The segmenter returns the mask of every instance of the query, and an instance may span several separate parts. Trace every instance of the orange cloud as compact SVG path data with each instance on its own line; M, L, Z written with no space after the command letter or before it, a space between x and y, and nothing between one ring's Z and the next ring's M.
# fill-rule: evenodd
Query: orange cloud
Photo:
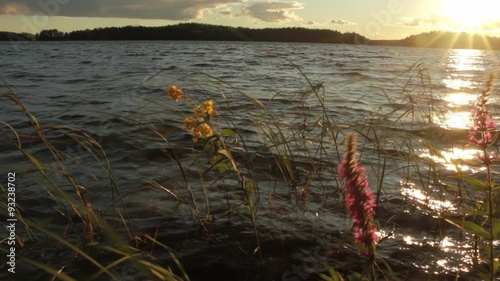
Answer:
M25 4L12 3L8 3L1 6L0 7L0 14L9 15L28 15L32 13L30 8Z

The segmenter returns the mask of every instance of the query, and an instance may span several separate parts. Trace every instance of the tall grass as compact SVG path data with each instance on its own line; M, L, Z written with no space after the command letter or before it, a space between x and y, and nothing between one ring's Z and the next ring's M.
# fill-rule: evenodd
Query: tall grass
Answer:
M26 123L28 127L16 128L7 121L0 120L0 144L6 152L18 151L23 157L14 158L15 162L1 163L5 169L17 174L19 184L16 190L16 246L17 268L14 279L81 280L121 280L127 276L121 275L117 268L130 268L131 274L141 276L150 280L190 280L186 275L179 277L167 266L161 265L145 251L133 246L132 241L139 239L132 227L123 198L115 180L110 162L102 146L91 136L85 132L65 125L55 125L48 128L32 114L5 79L0 75L5 90L0 92L0 101L11 114L9 118L18 124ZM109 187L111 201L108 206L93 205L89 198L94 188L85 184L85 179L94 178L98 184ZM66 149L61 149L55 136L62 134L66 141L79 147L79 153ZM8 214L7 199L7 186L0 184L2 201L0 205L3 213ZM47 209L45 213L46 217L42 217L33 212L33 200ZM92 159L92 165L101 169L99 175L84 166L85 159ZM31 193L40 195L42 190L46 193L46 197L33 199ZM161 245L165 250L177 262L176 256L168 247ZM147 241L162 245L153 238L148 237ZM88 173L74 173L78 168ZM7 248L2 247L2 252L7 254ZM53 255L53 249L57 249L58 255Z
M368 256L358 254L359 246L348 226L338 226L345 249L337 251L346 255L354 265L346 268L336 267L340 257L328 255L311 277L327 280L412 280L409 267L398 265L383 247L392 247L404 234L394 226L408 215L425 216L435 223L434 251L446 254L438 245L448 236L458 237L462 245L457 245L460 262L467 270L446 270L436 278L452 274L457 279L474 275L493 280L498 270L498 253L495 249L500 227L497 219L499 202L498 189L493 179L492 168L498 161L489 156L491 143L482 147L482 163L486 168L486 179L476 174L467 174L459 168L462 162L447 159L443 152L461 143L432 121L444 115L431 86L431 78L423 65L416 63L398 78L406 77L398 97L380 90L392 109L374 110L370 116L361 116L349 123L338 122L328 104L329 96L322 84L311 81L299 67L288 61L289 66L304 82L303 93L299 99L270 86L267 97L257 97L242 90L230 83L204 73L193 74L177 81L166 92L174 101L159 96L149 102L163 109L174 110L178 117L175 130L164 133L161 124L139 124L149 129L149 140L157 146L157 152L167 156L164 165L175 171L168 181L145 179L149 186L166 194L170 200L188 209L192 220L206 241L224 242L217 232L236 236L244 241L231 249L244 257L255 257L260 280L282 278L267 263L275 257L276 249L270 241L278 233L285 232L275 220L294 218L300 225L300 217L312 212L316 217L332 215L348 221L343 202L345 195L337 168L345 151L343 144L344 136L356 134L358 138L359 161L366 167L374 192L374 224L380 239ZM126 206L127 200L113 173L113 164L102 145L90 134L66 125L48 128L28 110L2 77L6 90L0 93L0 98L29 123L32 135L27 135L1 119L0 135L7 136L0 140L23 155L24 162L11 165L8 169L20 169L32 181L31 188L43 188L55 209L53 214L62 218L63 232L60 228L51 229L51 219L30 218L30 209L19 202L17 216L24 228L20 236L22 262L35 267L54 279L77 280L83 275L91 280L118 280L128 277L151 280L189 280L190 272L184 270L182 258L156 235L170 231L157 226L155 234L137 235L145 230L135 228ZM84 176L93 177L108 190L111 200L107 206L92 202L91 189L82 178L72 172L84 159L92 159L100 174L89 171ZM42 251L39 241L43 241L92 268L91 273L75 269L78 265L71 262L38 258ZM413 188L425 196L420 201L409 195L402 202L401 210L388 210L396 189ZM65 135L65 140L79 145L81 153L75 155L54 146L53 132ZM454 173L447 171L437 158L456 166ZM437 209L428 202L447 202L453 203ZM159 250L169 257L168 262L153 255ZM325 242L325 256L336 247ZM313 229L306 236L312 238L322 232ZM287 105L287 113L279 110L280 102ZM481 95L484 102L490 90L489 86ZM496 134L496 128L490 128L482 133ZM360 270L361 264L370 264L369 270ZM433 274L426 274L425 278L435 281ZM36 155L28 144L37 146ZM425 240L419 249L426 251ZM6 187L0 186L4 197ZM236 230L224 232L223 227ZM428 270L441 271L437 266ZM2 212L7 209L2 200ZM189 137L179 139L178 134ZM399 272L394 267L408 272Z

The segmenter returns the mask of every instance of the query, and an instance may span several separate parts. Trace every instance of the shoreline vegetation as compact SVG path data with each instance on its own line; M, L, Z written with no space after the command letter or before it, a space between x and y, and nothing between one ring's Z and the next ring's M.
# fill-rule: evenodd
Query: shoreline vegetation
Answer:
M272 28L257 29L193 23L182 23L175 25L156 27L132 26L99 28L65 32L61 32L56 29L44 30L37 34L6 32L0 31L0 41L96 41L119 40L176 40L199 41L235 41L258 42L281 42L349 44L388 46L421 47L463 49L477 49L500 50L500 38L462 32L434 31L412 35L400 40L371 40L362 35L352 32L343 33L338 31L325 29L310 29L298 27Z
M224 80L203 73L199 81L192 75L176 81L179 87L172 85L166 90L154 91L147 101L157 113L170 110L176 119L158 118L150 124L129 116L110 115L114 123L99 123L134 127L134 149L157 155L161 163L154 177L142 178L139 166L132 166L139 175L123 184L118 181L116 164L132 158L114 158L108 147L122 145L131 150L129 143L101 137L98 132L63 123L52 123L30 111L4 77L0 73L0 100L7 111L20 121L13 122L0 118L0 144L9 159L0 164L14 171L7 184L0 182L0 211L16 219L15 229L10 230L9 248L0 246L0 253L11 260L0 267L0 279L13 278L9 269L15 268L17 280L162 280L166 281L231 280L399 280L403 281L426 280L495 280L500 269L498 241L500 236L500 187L495 182L498 155L492 151L499 135L494 116L498 109L494 95L495 77L490 75L472 108L472 124L463 140L442 139L431 131L422 136L415 134L416 127L439 132L432 116L444 121L447 110L434 96L426 66L417 62L399 76L407 79L396 96L385 95L388 111L380 109L376 115L364 115L348 124L340 124L326 102L324 88L317 88L299 67L290 62L310 88L310 101L297 101L272 88L268 98L257 98ZM464 141L480 152L472 159L450 159L443 152L454 148ZM293 113L285 117L271 105L289 103ZM137 103L138 114L145 114L150 108ZM417 225L408 235L401 229L405 225ZM388 191L393 188L406 192L393 197ZM242 109L231 101L244 98ZM405 242L414 232L420 238ZM151 200L143 201L136 195L140 193ZM474 165L474 173L461 168ZM295 120L303 120L302 126L295 126ZM390 183L391 173L399 182ZM372 180L373 192L369 187L368 174ZM356 105L345 109L357 111ZM239 120L250 127L240 126Z

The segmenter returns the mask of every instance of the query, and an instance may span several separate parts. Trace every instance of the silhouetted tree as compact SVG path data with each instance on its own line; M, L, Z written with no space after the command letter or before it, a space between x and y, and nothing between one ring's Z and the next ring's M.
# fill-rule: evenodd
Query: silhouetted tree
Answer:
M0 32L0 41L32 41L36 40L35 35L28 33L24 33L4 32Z
M56 29L52 29L48 30L42 30L37 36L37 40L43 41L58 40L64 40L65 36L65 34L64 33L59 31Z

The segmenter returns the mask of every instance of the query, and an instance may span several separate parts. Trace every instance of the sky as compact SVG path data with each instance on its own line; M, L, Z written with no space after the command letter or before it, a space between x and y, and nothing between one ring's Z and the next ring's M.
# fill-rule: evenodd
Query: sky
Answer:
M101 27L124 26L162 26L188 22L255 28L279 27L300 27L337 30L343 32L355 32L372 39L402 39L411 35L434 30L465 31L500 37L500 0L367 0L297 0L293 1L281 0L98 0L0 0L0 31L25 32L34 34L46 29L56 29L66 32Z

